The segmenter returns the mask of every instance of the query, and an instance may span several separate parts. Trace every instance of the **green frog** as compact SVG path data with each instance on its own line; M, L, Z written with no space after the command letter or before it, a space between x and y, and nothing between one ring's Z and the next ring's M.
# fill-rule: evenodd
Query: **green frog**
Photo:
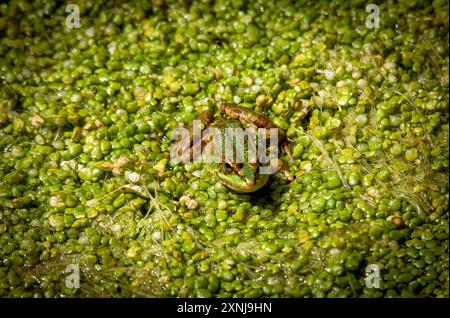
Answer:
M284 131L271 121L269 117L264 114L237 105L222 103L219 107L222 116L215 118L211 110L206 110L199 115L196 122L198 127L191 125L187 127L190 138L189 143L190 159L194 158L195 148L202 151L202 159L209 158L214 155L216 156L215 174L221 182L229 188L239 193L253 193L266 185L271 174L279 171L283 166L283 161L278 158L278 151L280 147L288 156L292 160ZM202 134L197 143L194 141L195 129L201 130ZM228 150L235 149L236 153L230 156ZM237 133L239 129L246 132L245 135ZM227 148L227 136L231 141ZM239 152L237 145L240 145L240 150L243 154ZM259 145L265 146L260 149ZM225 139L218 138L225 137Z

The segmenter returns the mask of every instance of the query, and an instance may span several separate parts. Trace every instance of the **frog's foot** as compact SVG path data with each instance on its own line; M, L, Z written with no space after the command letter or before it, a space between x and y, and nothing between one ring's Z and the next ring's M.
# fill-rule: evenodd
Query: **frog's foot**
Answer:
M189 158L187 160L192 161L194 157L194 151L201 151L206 144L210 141L211 137L210 135L202 136L199 145L194 145L194 122L186 127L188 134ZM213 119L213 112L208 109L198 115L195 120L201 125L198 127L202 132L209 126ZM177 144L181 141L182 137L181 136L177 139L175 144ZM195 146L198 146L197 150ZM180 155L182 154L177 154Z

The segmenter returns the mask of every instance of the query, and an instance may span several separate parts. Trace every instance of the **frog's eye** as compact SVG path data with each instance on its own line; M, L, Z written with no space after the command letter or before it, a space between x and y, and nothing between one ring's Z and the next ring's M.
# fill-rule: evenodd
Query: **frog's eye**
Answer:
M229 163L225 163L225 165L224 166L226 171L232 171L233 169L233 168Z
M242 164L232 162L230 163L231 162L226 162L224 165L225 169L229 171L238 171L242 166Z

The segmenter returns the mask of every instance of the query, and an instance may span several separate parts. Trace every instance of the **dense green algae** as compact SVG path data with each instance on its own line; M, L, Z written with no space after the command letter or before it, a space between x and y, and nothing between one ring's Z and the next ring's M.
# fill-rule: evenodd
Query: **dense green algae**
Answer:
M408 1L380 3L380 29L366 27L366 4L362 1L304 1L292 3L285 1L193 1L188 5L180 1L134 1L124 5L121 1L79 1L81 28L66 29L65 5L51 1L14 1L0 5L0 150L0 296L19 297L106 296L285 297L448 297L448 4L444 1ZM211 175L210 166L192 163L179 165L169 159L170 132L181 124L189 124L203 109L215 109L219 102L233 102L265 112L279 126L287 131L295 163L286 162L288 171L271 177L270 185L254 195L241 195L230 192ZM80 289L68 288L65 269L68 264L77 264L81 271ZM368 288L365 269L372 263L380 267L380 287ZM310 109L304 120L303 110Z

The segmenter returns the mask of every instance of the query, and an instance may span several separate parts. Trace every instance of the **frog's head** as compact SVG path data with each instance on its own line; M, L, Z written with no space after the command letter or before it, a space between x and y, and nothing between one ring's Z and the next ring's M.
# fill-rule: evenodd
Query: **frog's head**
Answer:
M220 166L217 172L217 176L221 181L224 184L229 188L237 192L242 193L251 193L256 191L262 188L267 182L269 178L269 174L260 174L258 170L259 170L259 165L246 162L242 163L243 164L229 163L220 165Z

